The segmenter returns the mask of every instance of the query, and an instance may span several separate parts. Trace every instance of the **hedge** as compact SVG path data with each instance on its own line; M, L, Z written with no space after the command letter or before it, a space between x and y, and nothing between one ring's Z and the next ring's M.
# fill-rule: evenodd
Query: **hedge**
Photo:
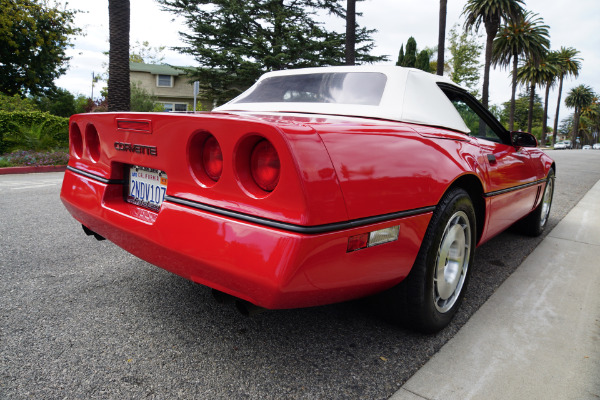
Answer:
M0 155L17 147L23 142L21 129L43 124L48 133L52 135L58 147L68 147L68 125L69 119L64 117L59 117L46 112L32 111L0 111Z

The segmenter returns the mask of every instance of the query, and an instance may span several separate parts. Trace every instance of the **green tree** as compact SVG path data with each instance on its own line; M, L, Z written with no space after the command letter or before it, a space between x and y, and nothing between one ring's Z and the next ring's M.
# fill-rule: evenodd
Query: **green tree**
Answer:
M129 0L109 0L108 4L109 12L109 73L107 99L108 111L129 111L130 103L130 85L129 54L130 6Z
M416 64L417 52L417 44L415 39L411 36L408 40L406 45L406 49L403 61L402 66L412 68L414 68Z
M584 132L588 144L593 144L597 142L599 137L600 129L600 103L598 97L596 97L593 103L587 107L585 107L582 111L580 119L580 132Z
M445 60L444 61L445 51L445 38L446 24L447 4L447 0L440 0L439 20L438 29L438 48L437 67L436 74L440 76L443 75Z
M581 68L582 59L578 56L580 52L571 47L567 48L561 47L559 51L555 53L557 58L556 63L559 70L558 75L559 82L558 97L554 125L554 130L553 143L556 143L556 134L558 126L560 106L561 104L561 99L564 77L569 76L577 77Z
M515 102L514 123L514 129L525 131L528 125L530 93L529 94L529 88L524 92L520 93ZM541 126L543 115L543 108L541 99L539 95L535 94L534 98L532 118L532 126ZM511 102L507 101L502 104L502 110L500 120L505 126L508 126L510 116Z
M93 100L82 94L78 94L80 95L76 96L74 101L75 107L75 114L88 112L89 103Z
M72 36L80 34L81 30L73 25L74 17L77 11L59 8L58 4L52 5L47 1L39 0L0 0L0 73L0 92L10 95L18 94L23 97L28 94L37 95L44 93L55 87L54 80L65 73L70 59L66 54L66 49L72 46L71 40Z
M415 64L415 68L422 70L426 72L430 72L432 71L430 67L430 62L431 52L426 49L418 53L418 55Z
M40 110L57 116L66 117L67 118L76 113L75 98L68 90L61 88L57 88L49 93L45 96L38 96L34 97L34 100L37 104Z
M482 92L482 104L488 109L489 93L489 87L490 69L492 61L492 54L493 42L500 27L501 22L522 14L524 1L522 0L467 0L462 13L465 17L465 28L473 28L477 32L483 22L486 32L485 60L484 69L484 74Z
M255 82L260 75L269 71L293 68L332 65L341 65L345 63L345 35L328 30L313 18L318 11L323 10L342 16L344 11L339 4L339 0L252 0L246 1L214 0L158 0L163 9L184 17L189 30L181 33L182 39L188 46L177 48L180 52L193 55L201 67L187 71L193 80L198 80L204 92L219 104L235 96ZM356 63L375 62L387 57L374 57L369 54L373 46L367 29L356 30Z
M579 127L580 117L583 109L592 105L596 96L592 88L586 85L580 85L570 90L565 99L565 104L570 108L574 108L573 119L572 141L575 143L579 132Z
M493 51L492 58L494 65L499 65L505 67L509 67L512 60L512 82L511 105L511 115L509 121L509 130L513 130L514 124L514 114L516 90L518 84L517 80L518 64L519 57L522 56L532 60L536 65L547 53L550 45L549 39L548 26L543 24L543 19L536 14L526 11L523 15L508 19L502 27L493 43Z
M131 62L149 64L161 64L164 62L165 56L162 54L166 47L167 46L152 47L148 41L141 42L137 41L135 44L130 46L129 57L129 61Z
M542 60L541 65L544 70L543 83L544 88L545 86L544 109L544 113L542 129L545 138L546 134L549 130L547 125L548 113L549 99L549 95L550 89L554 86L559 73L559 71L556 53L555 51L550 51L546 56L544 60Z
M404 61L405 56L404 53L404 44L402 44L401 47L396 64L396 66L402 66Z
M141 82L131 82L131 101L130 110L137 112L150 112L156 110L157 97L142 87Z
M478 97L478 89L481 65L478 61L484 46L478 40L480 36L473 34L466 30L459 34L457 31L458 28L456 24L450 31L449 40L450 44L449 49L452 57L450 61L451 71L450 77L453 81L466 87L474 96Z
M517 75L517 79L520 84L529 85L529 92L530 96L529 105L529 110L527 131L531 133L532 127L533 106L536 86L542 87L546 84L546 97L544 105L544 122L547 116L547 102L550 85L547 84L555 74L556 70L552 64L548 63L546 57L537 64L531 59L528 60L518 68ZM545 133L546 124L544 123L542 129L543 134L542 139L544 145L545 143Z

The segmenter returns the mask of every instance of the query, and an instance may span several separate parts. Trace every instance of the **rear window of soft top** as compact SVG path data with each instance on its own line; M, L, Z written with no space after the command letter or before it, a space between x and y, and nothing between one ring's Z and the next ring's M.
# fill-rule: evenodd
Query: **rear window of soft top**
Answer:
M384 91L387 78L385 74L376 72L338 72L336 73L320 73L277 76L264 79L247 95L235 101L235 103L295 102L314 103L324 103L378 106Z

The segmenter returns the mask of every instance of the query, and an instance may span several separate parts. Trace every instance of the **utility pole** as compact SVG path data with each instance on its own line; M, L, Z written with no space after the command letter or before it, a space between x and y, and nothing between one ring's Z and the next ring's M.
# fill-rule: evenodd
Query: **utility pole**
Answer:
M199 93L199 81L194 81L193 86L194 101L193 105L193 109L194 113L196 111L197 103L197 96Z

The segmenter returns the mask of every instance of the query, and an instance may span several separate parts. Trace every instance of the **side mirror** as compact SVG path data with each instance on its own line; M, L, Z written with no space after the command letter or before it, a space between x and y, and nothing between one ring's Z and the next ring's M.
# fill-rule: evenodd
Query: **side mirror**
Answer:
M512 131L511 136L512 142L515 147L537 147L538 143L536 138L530 133L517 131Z

